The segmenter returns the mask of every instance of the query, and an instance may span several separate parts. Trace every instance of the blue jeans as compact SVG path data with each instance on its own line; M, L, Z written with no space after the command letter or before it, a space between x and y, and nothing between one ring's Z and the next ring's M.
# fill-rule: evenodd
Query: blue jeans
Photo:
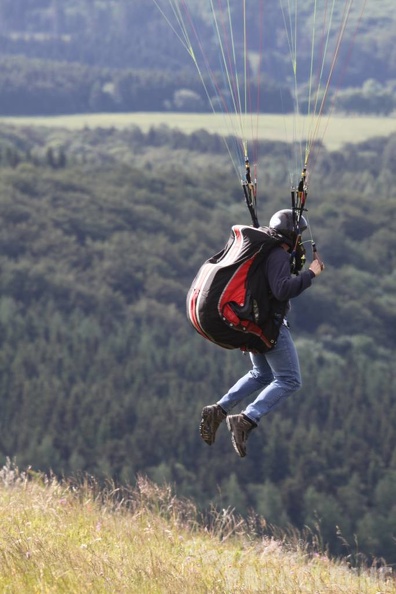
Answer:
M243 410L243 414L256 423L260 421L261 417L266 415L280 405L284 399L288 397L301 388L302 384L298 355L288 327L282 324L276 346L269 352L262 354L250 354L253 367L246 375L239 379L233 387L217 402L227 413L244 399L256 391L261 390L256 399Z

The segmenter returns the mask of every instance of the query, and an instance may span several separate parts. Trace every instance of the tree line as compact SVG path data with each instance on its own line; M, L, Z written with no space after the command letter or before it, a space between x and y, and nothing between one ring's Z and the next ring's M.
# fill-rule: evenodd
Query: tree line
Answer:
M0 0L0 115L45 115L110 111L195 111L210 112L212 108L188 53L153 3L142 0L103 3L98 0L74 0L66 4L53 0L43 0L33 4L28 0ZM329 90L327 105L347 113L391 114L395 109L394 76L394 45L393 8L390 2L382 2L380 15L367 8L358 33L348 42L339 62L348 65L347 73L339 76ZM259 79L248 63L251 97L260 97L261 111L272 113L294 112L295 100L303 111L309 108L303 95L292 98L290 77L292 73L289 55L280 44L284 37L284 22L279 7L267 7L262 20L257 19L257 8L253 5L245 10L250 39L266 39L266 52L258 46L253 48L254 52L262 51L260 81L256 86L251 82ZM217 54L213 46L213 32L208 23L204 6L196 5L202 47L206 48L213 73L219 68ZM300 43L298 71L306 73L304 80L309 84L311 64L310 44ZM298 21L302 41L307 26L311 26L312 8L302 4ZM219 71L217 84L221 88L224 83ZM380 31L381 43L376 43Z
M211 103L206 96L202 83L197 74L189 69L173 72L164 70L128 69L113 70L108 68L91 67L80 63L61 63L45 60L35 60L19 57L4 57L0 58L0 115L52 115L103 112L166 111L195 112L212 112ZM262 97L262 104L266 112L289 113L293 112L293 104L290 92L286 87L282 89L283 105L279 104L279 90L274 84L262 82L259 91L253 84L249 91L255 95L259 93Z
M203 511L210 505L233 508L245 515L263 516L270 527L319 530L324 545L334 554L352 554L357 549L369 557L383 556L390 563L396 559L394 502L396 493L394 334L396 304L395 265L393 162L395 138L377 139L334 153L321 152L311 184L320 183L321 192L310 206L310 220L327 269L322 281L295 302L290 320L300 353L304 385L302 391L264 422L249 440L249 454L243 462L234 454L227 430L221 426L216 444L210 449L199 439L198 428L201 407L216 400L249 366L242 353L224 351L204 341L188 324L185 315L185 294L200 264L225 244L231 224L249 221L239 182L230 175L218 176L213 164L219 140L204 133L193 139L163 128L144 134L137 129L72 131L1 127L2 146L38 159L21 158L16 166L0 160L0 404L0 449L2 457L16 458L17 464L63 475L83 472L129 484L142 472L156 482L174 483L178 494L193 497ZM285 203L288 172L281 173L290 148L277 142L265 144L263 170L270 172L259 208L262 222ZM64 167L53 167L45 157L49 148L61 147L66 157ZM172 157L174 144L182 144L184 158ZM378 266L386 254L387 267ZM336 172L340 191L333 186ZM202 168L192 167L200 157ZM371 185L377 188L375 201Z
M0 60L0 115L8 116L31 115L57 115L83 113L151 111L194 112L211 112L218 98L213 97L208 101L201 80L191 69L174 72L154 70L132 69L115 70L78 64L60 63L53 61L3 56ZM338 92L336 106L341 112L388 114L395 109L394 89L391 83L385 86L369 79L361 88L350 88ZM266 81L261 83L259 91L252 84L248 92L261 97L262 113L293 113L294 107L290 89L285 86L281 88L272 83Z
M23 55L38 58L48 58L63 62L76 62L103 67L118 68L137 68L178 70L190 64L189 56L153 2L144 0L103 2L99 0L71 0L66 3L55 0L0 0L0 49L2 55ZM352 44L354 51L348 74L349 83L360 88L368 78L374 78L383 85L394 78L394 7L391 0L383 0L380 11L374 6L366 6ZM259 44L261 30L269 52L262 55L271 80L285 80L285 63L290 58L280 51L280 44L285 34L284 16L278 6L265 5L265 13L261 14L256 4L246 5L246 24L250 43L253 38ZM319 32L324 8L320 7L315 14L310 4L298 3L299 17L295 22L300 40L299 53L304 69L310 61L310 48L306 38L306 31L311 27L316 14ZM190 9L196 12L203 46L210 48L213 42L212 29L208 21L208 5L193 2ZM333 29L330 34L329 45L333 44L332 38L338 36L342 15L342 5L334 10ZM350 60L350 42L347 38L343 60ZM235 0L230 2L230 11L234 12ZM235 21L235 28L242 27L242 22ZM349 23L350 31L354 31L354 23Z

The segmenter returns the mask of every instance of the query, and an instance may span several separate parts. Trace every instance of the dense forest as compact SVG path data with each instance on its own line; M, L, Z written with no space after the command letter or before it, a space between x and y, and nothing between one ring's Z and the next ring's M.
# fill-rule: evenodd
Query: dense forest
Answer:
M200 263L224 246L233 222L250 223L240 185L227 168L222 139L202 131L189 136L162 128L143 134L139 129L70 131L59 129L17 128L2 126L0 137L0 450L3 460L14 457L18 465L65 475L84 472L132 485L138 474L175 485L178 495L192 497L200 507L231 508L251 518L264 516L268 527L301 530L307 525L333 554L383 556L390 563L396 562L396 460L395 343L396 287L395 188L396 136L345 146L342 152L319 151L311 181L309 216L318 249L327 267L313 288L294 302L290 320L301 358L304 385L302 391L264 421L250 439L247 459L241 460L234 454L227 430L222 427L215 445L209 449L198 436L201 407L216 400L248 367L249 361L240 351L228 352L206 342L189 326L185 314L185 295ZM259 206L259 218L264 225L274 211L289 204L287 165L290 147L279 143L264 143L260 148L260 170L265 172Z
M189 64L189 56L163 17L153 0L70 0L66 3L56 0L0 0L0 49L2 54L22 54L38 58L48 58L114 68L139 68L143 65L148 70L155 68L174 70ZM364 8L355 44L356 50L350 75L351 84L361 86L366 79L375 77L381 84L394 78L395 56L394 6L392 0L382 0L380 10L377 4L359 3L351 12L351 19L359 19L360 9ZM246 7L246 23L249 39L258 45L261 39L265 39L268 50L265 67L272 79L282 78L288 56L282 55L285 25L285 3L247 2ZM299 17L295 24L300 37L299 52L303 60L309 60L310 51L307 32L316 18L320 24L324 18L324 12L331 9L325 4L315 8L315 2L301 2L297 5ZM203 44L213 44L213 33L208 17L211 11L211 3L194 0L189 0L188 5L192 12L198 14ZM339 33L336 25L342 21L345 2L333 3L334 21L331 36L337 37ZM238 14L235 0L230 1L231 12ZM166 8L167 2L158 2L159 6ZM260 28L263 32L262 38L257 32ZM234 23L242 28L242 21ZM221 2L215 3L215 7L221 6ZM353 22L351 31L356 30Z
M56 0L0 0L0 115L24 115L112 111L210 111L211 107L190 56L152 0L136 0L129 2L118 0L71 0L66 3ZM356 34L354 23L345 39L339 61L341 68L328 91L336 101L336 108L343 112L390 114L395 108L395 20L393 3L383 0L380 12L376 5L367 5ZM265 39L265 47L261 51L261 66L260 83L251 66L251 96L260 95L260 110L267 112L292 112L295 107L290 91L293 87L291 61L285 42L284 14L278 4L264 3L265 9L262 13L255 3L247 3L247 26L254 56L260 49L260 40ZM313 11L311 3L300 3L296 25L299 40L298 55L298 71L307 73L302 80L308 85L311 58L307 32L313 25ZM208 4L191 0L189 4L198 15L200 42L207 50L215 72L218 67L212 27L208 23ZM333 43L339 32L342 4L335 4L334 26L325 45ZM230 4L234 9L237 4L234 0ZM221 73L217 81L221 87Z

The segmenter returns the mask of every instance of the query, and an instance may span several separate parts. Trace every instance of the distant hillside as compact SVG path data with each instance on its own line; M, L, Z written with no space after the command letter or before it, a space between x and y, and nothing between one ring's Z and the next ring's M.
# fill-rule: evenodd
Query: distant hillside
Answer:
M72 0L66 3L55 0L40 0L33 5L30 0L0 0L0 50L3 61L0 65L1 113L75 113L81 111L141 111L146 110L209 111L210 106L190 56L152 0L136 0L132 2L89 0ZM262 93L262 109L269 112L292 111L294 107L291 92L293 88L293 60L286 30L291 29L298 43L295 49L298 73L305 85L319 76L322 60L320 52L324 52L324 63L331 67L334 49L326 55L324 48L335 47L342 28L343 11L351 4L353 16L341 47L339 64L334 73L338 110L390 114L395 109L394 88L396 25L393 5L390 0L381 2L381 9L368 3L355 35L361 3L335 2L329 39L321 30L323 17L329 18L330 6L320 7L315 15L312 2L302 2L298 5L296 21L288 23L286 9L261 0L256 3L248 3L246 9L249 56L247 64L251 84L255 84L252 94ZM219 70L219 48L215 46L213 24L209 18L209 4L190 0L189 7L197 16L200 46L205 48L206 58L213 72ZM242 52L244 35L240 21L234 17L236 57ZM316 65L312 73L311 46L313 38L318 47L315 53ZM234 0L229 3L232 14L240 4ZM261 73L259 83L256 70L259 62ZM37 72L37 60L42 61L41 72ZM8 67L11 56L19 59ZM59 64L59 76L51 63ZM171 5L169 0L162 0L164 5Z
M187 54L151 0L136 0L126 3L113 1L103 2L99 0L71 0L66 3L55 0L38 0L34 4L29 0L0 0L0 49L2 54L22 54L32 57L74 61L101 67L124 68L162 68L174 70L190 63ZM361 86L365 80L372 77L383 83L394 77L395 70L393 48L395 40L395 19L393 1L383 0L379 9L377 4L367 4L355 43L355 50L349 84ZM265 59L274 62L270 74L275 79L282 59L277 53L285 30L284 15L278 4L258 1L246 4L249 41L256 39L257 48L261 37L257 28L262 27L265 41ZM296 23L301 55L308 54L311 48L305 46L304 40L313 25L314 2L298 2L298 19ZM201 14L201 26L202 43L210 46L213 32L208 21L210 3L189 1L188 6L195 12ZM349 2L337 2L334 11L334 35L338 34L337 27ZM319 34L324 8L320 6L316 18ZM363 2L354 4L352 13L358 14ZM229 3L232 9L237 0L233 0ZM162 0L162 5L166 7L167 1ZM331 7L326 4L329 14Z

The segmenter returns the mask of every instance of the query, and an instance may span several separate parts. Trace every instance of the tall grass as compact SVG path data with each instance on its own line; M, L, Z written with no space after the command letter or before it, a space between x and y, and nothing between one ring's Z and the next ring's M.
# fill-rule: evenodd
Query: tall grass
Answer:
M112 483L102 488L91 478L61 480L29 471L21 472L10 463L0 471L0 592L15 593L57 593L222 594L250 594L255 593L278 594L381 594L396 593L396 585L390 571L377 571L366 569L354 572L342 561L335 562L298 539L259 538L249 527L249 523L235 516L228 510L209 513L205 522L192 502L177 499L169 486L160 487L140 476L134 488L116 488Z

